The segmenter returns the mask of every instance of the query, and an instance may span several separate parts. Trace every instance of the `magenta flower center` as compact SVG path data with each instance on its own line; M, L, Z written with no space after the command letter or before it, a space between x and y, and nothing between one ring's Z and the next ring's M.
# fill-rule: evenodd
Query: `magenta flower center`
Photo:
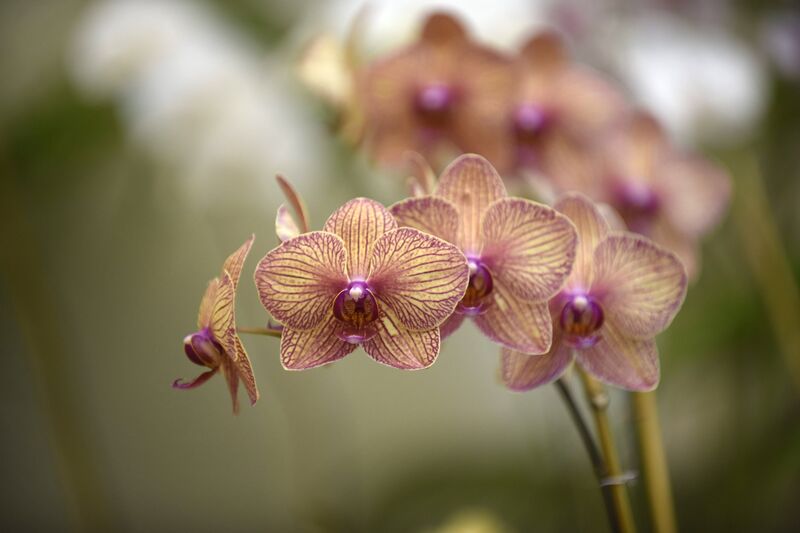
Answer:
M535 143L540 139L541 135L552 122L552 113L547 110L543 106L531 103L526 103L518 106L513 116L513 128L518 141L522 144L530 144Z
M638 182L627 182L617 188L615 196L615 206L630 230L640 233L646 233L660 208L660 200L655 191L648 185Z
M479 314L484 311L489 302L487 298L492 291L493 287L493 280L490 272L486 266L477 258L468 258L468 265L470 274L467 288L464 296L458 306L458 310L462 313L472 315Z
M560 324L566 342L572 346L579 348L588 347L594 345L601 338L597 333L603 324L604 320L604 315L601 307L594 298L585 294L578 294L570 296L562 310L560 318Z
M196 332L189 335L184 338L184 350L189 360L195 364L213 369L219 366L222 355L224 351L221 345L213 336L209 328L204 328Z
M378 319L378 305L376 299L365 282L359 281L353 281L343 290L337 296L334 301L333 313L336 319L341 323L342 328L336 332L340 339L356 344L364 342L373 337L376 333L373 323Z
M455 92L451 86L443 83L432 83L421 87L417 90L414 96L414 109L418 117L425 126L436 128L445 126L449 120L455 103Z

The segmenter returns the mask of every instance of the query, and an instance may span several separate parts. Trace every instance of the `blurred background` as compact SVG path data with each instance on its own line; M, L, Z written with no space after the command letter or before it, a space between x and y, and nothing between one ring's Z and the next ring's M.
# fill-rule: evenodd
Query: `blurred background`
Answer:
M283 200L272 176L279 172L290 178L307 200L314 228L335 208L353 196L370 196L389 205L405 195L402 176L381 171L333 135L330 113L298 80L293 67L309 38L324 31L341 37L363 2L248 0L91 2L76 0L6 0L0 4L0 330L3 370L0 376L0 530L21 531L607 531L602 502L580 442L551 386L520 395L507 391L497 379L498 351L470 325L448 340L437 363L426 372L404 373L377 365L360 351L331 367L300 373L282 371L275 338L245 337L263 397L235 418L221 378L189 393L171 389L172 380L197 373L182 353L181 338L193 330L200 295L227 255L255 231L257 237L246 271L275 244L274 212ZM634 99L652 109L679 140L724 163L734 178L734 196L727 217L703 245L703 268L673 326L659 338L663 372L658 397L680 524L685 531L797 531L800 526L800 316L797 291L800 261L800 12L792 3L703 1L619 2L494 1L372 2L364 39L373 54L412 40L422 16L434 6L445 6L462 16L481 41L513 49L531 30L554 24L567 34L575 54L623 81ZM625 469L638 469L627 397L614 392L611 407ZM237 297L239 325L260 327L267 318L246 273ZM643 486L634 480L630 490L639 524L646 530Z

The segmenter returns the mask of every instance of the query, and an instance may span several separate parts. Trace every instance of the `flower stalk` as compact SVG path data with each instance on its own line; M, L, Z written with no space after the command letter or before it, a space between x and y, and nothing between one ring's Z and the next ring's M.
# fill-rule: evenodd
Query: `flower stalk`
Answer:
M238 327L237 325L236 332L240 333L256 335L269 336L279 338L281 337L281 330L276 328L274 329L269 328L251 327Z
M655 392L633 392L632 396L640 458L647 495L647 500L654 531L658 533L673 533L677 532L677 526L671 489L670 477L665 454L656 400Z
M594 418L599 442L606 465L606 477L601 481L601 485L608 486L612 494L613 504L620 521L620 531L624 533L634 533L636 529L631 507L624 480L624 476L616 448L607 411L609 403L609 398L604 386L583 370L579 370L587 400L590 406Z
M557 379L554 383L577 429L588 455L599 485L608 517L611 530L615 533L620 532L620 517L618 513L618 509L614 504L614 498L610 485L602 481L608 477L606 465L590 432L588 425L580 412L576 401L564 377Z

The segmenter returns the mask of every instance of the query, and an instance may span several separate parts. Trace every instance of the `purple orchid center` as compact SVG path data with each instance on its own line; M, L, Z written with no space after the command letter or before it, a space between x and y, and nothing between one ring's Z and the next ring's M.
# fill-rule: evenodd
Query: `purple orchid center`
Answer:
M615 196L616 208L630 230L640 233L646 233L660 208L660 201L656 192L649 186L639 181L628 181L617 188Z
M347 287L338 294L334 301L333 314L342 326L337 332L337 336L342 340L355 344L363 343L373 337L376 333L373 323L377 320L379 314L377 301L366 283L362 281L351 281Z
M432 83L418 88L414 96L414 109L418 117L426 126L435 128L444 126L449 120L456 99L455 92L451 86L443 83Z
M184 338L184 351L191 362L200 366L204 366L210 368L215 368L218 366L224 350L220 344L214 337L209 328L204 328L196 332L189 335Z
M552 122L552 113L540 105L532 103L526 103L518 106L515 111L513 117L513 127L518 141L522 144L532 144L539 140L541 135Z
M457 309L461 314L474 315L481 314L489 303L487 297L492 292L493 286L493 281L491 273L485 265L477 258L468 257L469 279L467 289Z
M601 307L596 300L589 295L580 293L570 296L565 304L560 317L560 324L566 343L577 348L591 347L599 341L601 336L597 334L604 321L604 315Z

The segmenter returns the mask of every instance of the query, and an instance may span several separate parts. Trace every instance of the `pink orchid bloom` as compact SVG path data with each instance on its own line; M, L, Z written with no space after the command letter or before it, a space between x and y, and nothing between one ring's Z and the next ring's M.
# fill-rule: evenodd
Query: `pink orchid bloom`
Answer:
M575 256L576 234L574 226L567 218L548 207L525 199L508 197L502 180L490 163L480 155L466 154L453 161L443 172L432 196L406 199L392 206L391 210L401 226L414 227L456 244L467 257L470 273L468 287L454 314L442 327L442 337L447 336L460 326L465 317L471 317L486 336L503 345L523 352L541 354L549 349L553 335L547 301L558 292L570 273Z
M579 240L574 268L564 288L549 304L553 318L554 340L550 351L543 355L532 356L511 350L503 350L501 361L503 380L510 389L521 391L528 390L559 378L575 359L583 369L602 381L627 390L646 391L654 389L659 381L659 359L654 337L669 325L683 302L687 287L687 277L684 267L675 255L641 236L626 232L612 231L596 206L587 198L577 193L563 196L557 203L556 208L571 219L577 228Z
M603 136L594 152L582 152L560 145L560 153L551 153L548 173L560 191L580 190L598 201L609 204L619 213L629 230L642 234L677 254L684 264L691 279L699 273L698 241L719 223L728 205L731 191L730 178L724 170L694 154L684 152L673 146L663 129L652 116L644 112L637 112Z
M374 156L383 164L400 165L406 150L415 150L435 162L443 152L479 151L491 159L504 152L502 133L504 125L502 113L511 83L510 59L473 41L460 21L444 13L434 13L426 19L419 40L405 48L368 66L359 74L359 99L363 104L366 142Z
M198 319L198 331L184 338L184 351L191 362L210 369L188 383L176 379L172 386L179 389L191 389L203 384L220 370L226 380L232 400L234 413L239 413L238 388L240 380L246 388L251 404L255 404L259 396L250 361L236 331L234 302L235 292L244 262L253 244L254 236L250 237L241 247L228 257L223 266L222 275L211 280L201 302Z
M440 344L439 325L452 313L465 291L469 275L465 257L456 247L435 237L410 228L400 228L389 211L379 203L365 198L357 198L345 204L332 214L321 231L306 233L288 240L268 253L258 264L255 279L262 304L273 317L284 325L281 343L281 362L287 370L302 370L324 365L345 357L360 345L377 362L400 369L414 370L429 367L438 356Z
M543 31L534 35L525 43L514 62L514 93L507 101L507 131L512 140L505 143L508 152L500 168L504 170L531 168L540 170L547 151L560 143L567 142L582 148L624 115L627 106L620 90L610 81L587 66L572 62L561 38L552 31Z

